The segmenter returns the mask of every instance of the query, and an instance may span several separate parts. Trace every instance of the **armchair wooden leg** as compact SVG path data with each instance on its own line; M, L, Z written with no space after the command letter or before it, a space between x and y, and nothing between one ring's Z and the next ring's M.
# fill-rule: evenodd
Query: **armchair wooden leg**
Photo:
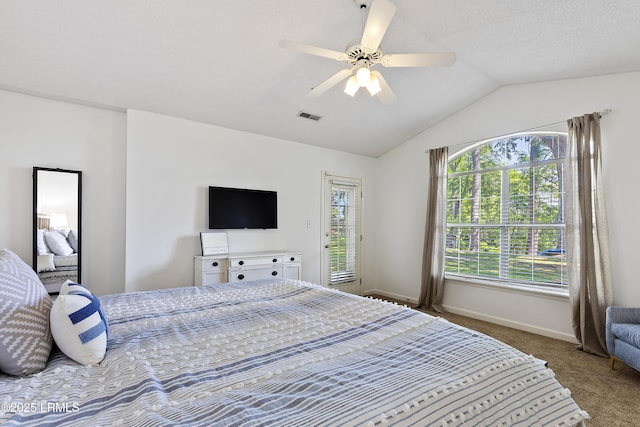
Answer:
M614 367L615 357L611 355L610 356L610 369L612 370L616 369Z

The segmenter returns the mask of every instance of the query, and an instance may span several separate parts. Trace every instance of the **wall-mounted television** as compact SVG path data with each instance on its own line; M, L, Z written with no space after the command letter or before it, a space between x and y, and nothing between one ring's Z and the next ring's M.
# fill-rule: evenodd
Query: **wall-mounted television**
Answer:
M221 187L209 186L209 229L277 229L277 191L271 191Z

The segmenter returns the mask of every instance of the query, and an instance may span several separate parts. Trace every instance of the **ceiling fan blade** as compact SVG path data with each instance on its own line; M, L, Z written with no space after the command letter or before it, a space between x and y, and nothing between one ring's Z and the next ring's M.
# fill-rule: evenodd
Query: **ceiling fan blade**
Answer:
M343 52L336 51L328 49L293 41L287 40L283 40L278 43L280 47L304 53L328 58L340 61L347 61L347 55Z
M318 85L314 87L309 91L308 95L312 97L316 97L322 94L345 79L349 77L352 73L352 69L343 69L332 76L328 79Z
M445 52L443 53L427 53L405 54L392 54L384 55L381 59L381 64L386 67L444 67L452 65L456 59L455 53Z
M380 43L383 38L388 27L396 11L396 6L388 0L372 0L372 2L369 9L368 16L365 26L361 43L364 47L375 50L379 47Z
M376 94L382 104L387 105L391 104L396 101L397 98L386 81L381 74L376 70L372 71L372 73L379 81L381 90Z

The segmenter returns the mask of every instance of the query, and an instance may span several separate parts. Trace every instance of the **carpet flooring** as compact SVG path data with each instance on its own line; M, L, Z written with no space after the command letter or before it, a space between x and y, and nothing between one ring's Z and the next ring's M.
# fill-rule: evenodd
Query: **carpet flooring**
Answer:
M587 423L587 427L623 427L640 426L640 373L617 360L613 371L609 367L609 359L597 356L577 350L575 344L522 331L450 313L442 314L426 311L429 314L442 317L452 322L488 335L508 344L527 354L547 361L549 368L553 370L558 381L572 392L572 396L578 405L590 414L591 418Z

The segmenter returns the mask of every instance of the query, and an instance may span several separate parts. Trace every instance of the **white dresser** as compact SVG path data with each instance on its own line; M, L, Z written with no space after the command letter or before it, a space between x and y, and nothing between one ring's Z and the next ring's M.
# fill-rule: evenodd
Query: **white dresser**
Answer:
M194 263L194 281L196 286L270 278L301 279L301 254L289 252L255 252L253 253L242 253L225 255L195 256Z

